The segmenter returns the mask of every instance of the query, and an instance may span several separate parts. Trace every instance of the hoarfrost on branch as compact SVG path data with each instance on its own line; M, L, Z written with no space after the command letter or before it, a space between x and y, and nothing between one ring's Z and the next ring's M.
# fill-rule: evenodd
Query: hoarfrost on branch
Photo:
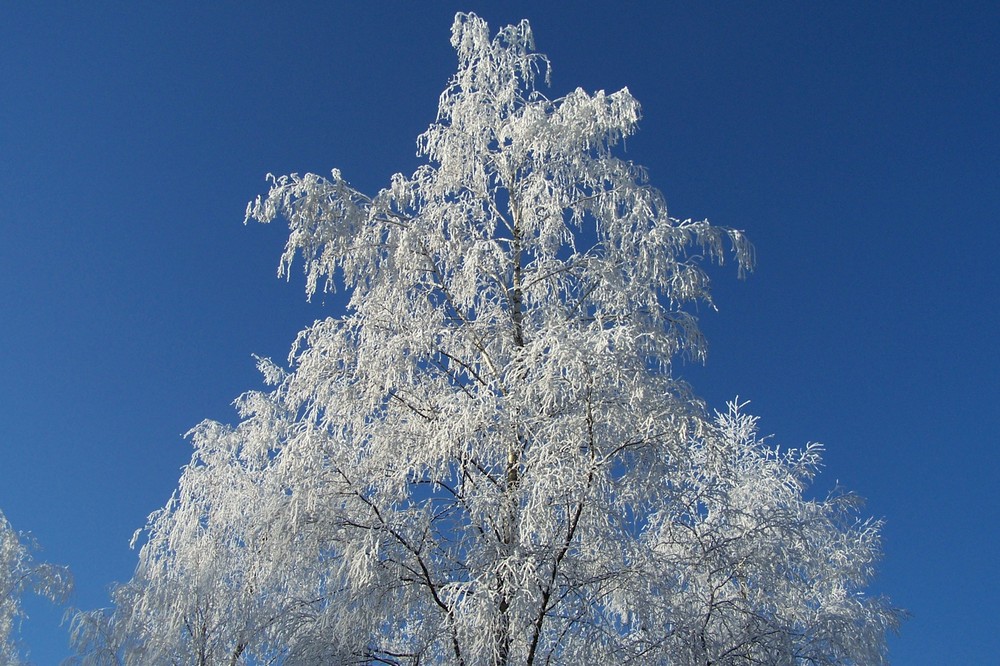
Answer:
M74 586L67 568L37 561L34 556L37 546L31 536L17 533L8 521L4 513L0 510L0 663L15 666L22 663L23 654L17 638L20 624L26 616L22 604L23 594L34 593L58 603L64 602Z

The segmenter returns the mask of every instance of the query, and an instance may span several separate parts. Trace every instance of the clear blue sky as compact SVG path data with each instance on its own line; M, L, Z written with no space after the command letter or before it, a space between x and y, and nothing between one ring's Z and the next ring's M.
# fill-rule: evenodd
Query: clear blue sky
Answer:
M244 203L266 189L264 174L340 169L356 185L371 192L416 165L414 138L434 119L437 97L455 66L448 33L455 10L474 10L495 26L527 17L553 65L553 94L628 86L645 108L640 133L628 142L628 157L647 166L675 214L746 229L758 250L758 270L742 283L730 267L715 274L718 312L701 311L711 348L707 367L678 367L715 408L739 394L780 444L826 443L826 467L817 489L840 484L868 498L867 512L885 519L885 559L875 586L914 615L890 646L895 664L989 663L1000 654L995 608L1000 587L997 483L1000 422L1000 286L996 255L1000 240L1000 4L952 2L745 3L511 3L214 3L7 3L0 24L0 507L17 529L34 532L48 560L69 565L77 577L76 607L106 605L109 584L129 579L136 558L128 539L168 498L191 449L181 434L204 418L233 421L230 400L259 384L251 353L283 359L298 329L338 308L336 299L306 305L300 278L287 285L274 276L284 236L280 227L242 227ZM24 635L38 664L52 664L67 654L58 611L33 602Z

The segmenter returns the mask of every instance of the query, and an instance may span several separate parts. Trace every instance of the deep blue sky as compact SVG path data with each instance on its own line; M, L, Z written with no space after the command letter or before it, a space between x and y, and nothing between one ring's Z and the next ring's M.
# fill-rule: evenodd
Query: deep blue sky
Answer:
M128 579L136 561L128 539L168 498L191 449L180 435L205 417L233 421L232 398L259 384L251 353L283 359L298 329L337 309L337 300L305 304L301 279L281 282L274 275L284 236L281 227L241 226L245 202L266 189L264 174L340 169L355 185L370 192L416 166L414 138L434 119L437 98L455 67L448 32L456 9L474 10L496 26L526 17L553 64L553 93L629 87L645 108L639 135L629 140L627 156L647 166L675 214L746 229L758 251L758 269L743 283L730 267L714 273L719 311L701 310L711 349L707 366L678 369L715 408L738 394L781 444L826 443L826 469L815 486L823 492L838 482L868 498L867 513L885 518L885 559L874 587L914 614L890 647L895 664L988 663L1000 653L995 607L1000 588L997 495L1000 383L998 250L1000 197L1000 10L995 3L944 2L756 3L528 3L302 3L25 3L4 5L0 37L0 507L17 529L34 532L48 560L69 565L77 577L76 607L104 606L111 581ZM33 602L24 633L37 663L50 665L66 654L58 611Z

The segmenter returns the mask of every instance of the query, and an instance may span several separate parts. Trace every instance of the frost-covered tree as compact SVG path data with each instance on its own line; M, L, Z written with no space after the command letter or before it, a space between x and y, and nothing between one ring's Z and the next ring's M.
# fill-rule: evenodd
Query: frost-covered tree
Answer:
M309 614L318 602L317 581L308 575L310 568L295 566L295 555L311 556L299 549L308 530L289 522L292 517L277 500L284 490L260 462L249 457L250 450L239 446L230 429L207 422L192 432L197 455L183 471L177 492L165 508L150 515L139 565L132 581L113 590L115 610L76 614L71 632L83 655L70 662L82 664L196 664L203 666L244 663L244 655L260 658L273 634L277 622L292 613ZM272 538L293 551L274 561L268 543ZM258 433L255 438L265 442L270 434Z
M802 496L820 455L816 446L780 453L757 439L754 420L734 407L714 419L670 369L678 354L700 359L705 349L690 304L711 301L702 260L721 261L731 251L741 272L751 266L751 249L740 231L669 217L662 194L648 184L645 170L615 154L620 141L636 131L640 106L627 90L546 97L537 82L548 77L548 60L535 52L527 21L493 35L479 17L459 13L451 30L459 69L441 96L437 119L417 141L426 164L372 196L353 188L340 174L272 177L270 192L248 205L247 220L287 219L291 232L279 269L286 276L301 255L308 295L343 287L350 294L346 314L318 321L300 334L286 368L260 361L269 389L243 395L237 427L205 422L193 431L195 454L171 503L150 517L135 579L118 590L113 612L78 618L84 660L103 649L123 663L648 664L875 664L884 661L884 635L896 613L863 592L878 552L878 523L857 521L850 496L814 501Z
M72 589L72 580L67 568L36 561L33 553L38 548L30 535L20 534L14 530L4 514L0 510L0 663L14 665L22 663L22 654L17 641L18 624L26 617L22 605L23 595L27 593L37 594L57 603L63 602Z

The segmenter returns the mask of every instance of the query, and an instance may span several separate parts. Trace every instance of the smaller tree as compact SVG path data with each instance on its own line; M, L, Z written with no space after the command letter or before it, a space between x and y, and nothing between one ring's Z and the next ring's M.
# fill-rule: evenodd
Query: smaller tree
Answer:
M76 614L70 631L78 654L66 663L81 666L109 666L121 664L188 664L196 666L274 662L285 651L281 645L272 648L287 616L301 617L310 615L309 607L316 604L315 580L307 566L296 566L295 549L276 559L269 558L269 543L293 532L282 502L272 501L283 494L263 472L269 466L266 449L248 446L246 429L235 429L207 421L190 432L196 451L182 473L177 490L164 508L151 514L145 528L135 534L145 536L134 578L113 590L114 608ZM250 392L239 401L242 410L259 409L266 397ZM275 433L261 433L264 441Z
M32 553L37 550L37 545L30 536L16 532L0 510L0 664L11 665L23 663L17 636L19 624L26 617L21 601L26 592L34 593L61 604L72 590L72 580L67 568L36 561Z
M806 490L821 465L822 445L812 443L800 448L771 447L758 436L757 417L744 413L734 401L701 436L692 440L686 454L678 457L668 488L674 499L650 514L644 542L657 566L647 572L651 593L643 605L634 608L633 627L671 627L657 643L656 659L649 653L649 663L690 664L728 664L865 665L886 663L885 634L897 629L903 612L890 606L886 599L869 597L865 591L880 555L880 521L857 518L862 501L855 494L835 492L825 499L807 498Z

